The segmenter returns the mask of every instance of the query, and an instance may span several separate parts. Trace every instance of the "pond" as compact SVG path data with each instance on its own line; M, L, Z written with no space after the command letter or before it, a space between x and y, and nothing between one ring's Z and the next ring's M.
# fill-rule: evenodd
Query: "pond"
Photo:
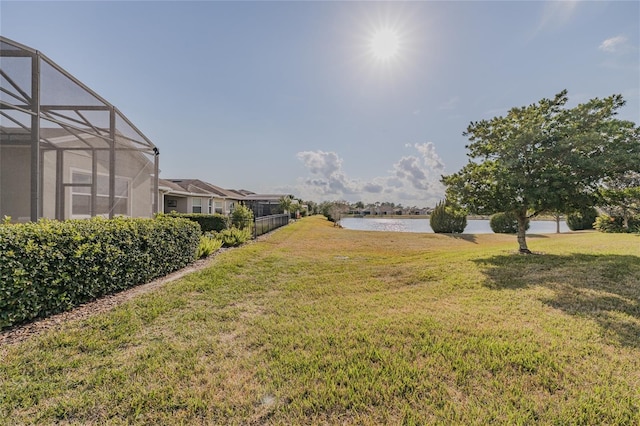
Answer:
M378 218L342 218L340 223L344 228L353 230L376 231L404 232L425 233L433 233L429 223L429 219ZM548 234L556 232L556 222L548 220L530 221L530 227L526 234ZM467 220L467 226L464 231L465 234L480 234L493 233L489 224L489 220ZM560 223L560 232L571 232L563 219Z

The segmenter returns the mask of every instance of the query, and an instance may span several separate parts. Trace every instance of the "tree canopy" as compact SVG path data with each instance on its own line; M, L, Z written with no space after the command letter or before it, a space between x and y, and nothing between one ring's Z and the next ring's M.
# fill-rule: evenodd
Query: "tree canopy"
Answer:
M603 184L600 190L601 203L604 209L608 214L621 217L623 221L623 227L628 230L628 220L640 214L640 165L638 165L638 172L630 172L615 179L607 179Z
M447 198L459 204L475 214L491 214L499 212L512 212L518 219L518 243L521 252L529 253L525 236L527 220L544 212L569 211L595 205L599 195L599 187L604 180L617 178L629 172L638 170L640 162L640 129L634 123L615 118L616 113L625 103L621 95L613 95L603 99L596 98L572 108L566 108L567 90L558 93L553 99L543 99L533 105L513 108L506 115L470 123L464 135L469 138L468 151L469 163L457 173L442 177L442 181L447 187Z

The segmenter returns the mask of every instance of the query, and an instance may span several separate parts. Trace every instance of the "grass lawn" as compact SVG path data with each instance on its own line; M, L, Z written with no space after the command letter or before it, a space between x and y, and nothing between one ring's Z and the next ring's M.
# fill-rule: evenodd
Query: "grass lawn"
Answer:
M293 424L640 424L640 236L587 232L529 237L529 247L542 255L518 256L515 236L493 235L457 236L350 231L336 228L320 217L310 217L279 230L264 240L219 254L211 266L102 314L0 349L0 424Z

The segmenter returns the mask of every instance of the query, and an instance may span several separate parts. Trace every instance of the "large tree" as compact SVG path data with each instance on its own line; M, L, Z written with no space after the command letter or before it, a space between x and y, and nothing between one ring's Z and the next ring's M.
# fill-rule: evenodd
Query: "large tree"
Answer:
M565 107L568 100L566 90L551 99L543 99L529 106L513 108L506 115L471 123L463 134L469 138L469 163L457 173L442 177L442 181L447 187L447 198L465 207L473 214L492 214L498 212L513 212L519 221L517 238L520 252L530 253L526 241L526 221L544 212L567 211L595 205L602 180L618 177L630 171L638 170L640 162L640 129L632 122L616 119L617 110L625 104L621 95L615 95L602 99L596 98L572 108Z
M623 227L628 230L629 224L629 220L640 214L640 163L637 168L639 172L630 172L616 179L609 179L604 182L600 191L601 201L601 206L609 215L622 217L623 223Z

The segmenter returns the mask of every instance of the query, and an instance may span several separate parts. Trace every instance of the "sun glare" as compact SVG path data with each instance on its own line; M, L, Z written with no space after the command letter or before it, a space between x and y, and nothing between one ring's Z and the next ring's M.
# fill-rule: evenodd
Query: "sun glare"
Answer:
M370 45L371 52L374 57L379 60L386 61L393 58L398 54L399 48L399 37L397 32L388 28L384 28L375 32L371 38Z

